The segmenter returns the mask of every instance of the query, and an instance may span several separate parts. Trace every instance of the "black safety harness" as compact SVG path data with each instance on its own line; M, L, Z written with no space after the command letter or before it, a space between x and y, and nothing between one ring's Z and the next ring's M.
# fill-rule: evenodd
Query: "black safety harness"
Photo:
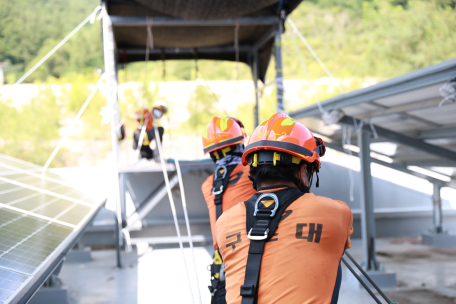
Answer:
M223 194L226 190L228 186L231 174L237 165L231 165L227 166L221 165L216 168L214 176L212 192L215 196L214 201L215 206L216 204L216 221L222 215L223 211ZM211 293L212 297L211 303L215 304L216 302L215 292L219 289L220 283L220 278L221 270L223 262L218 250L216 250L213 258L213 262L210 266L211 276L211 285L208 287Z
M250 243L245 273L244 285L241 286L240 293L242 300L241 304L253 304L257 303L260 272L265 243L273 237L278 226L280 219L286 208L304 194L304 193L294 188L286 188L275 192L267 193L258 192L251 198L245 202L246 212L246 229Z

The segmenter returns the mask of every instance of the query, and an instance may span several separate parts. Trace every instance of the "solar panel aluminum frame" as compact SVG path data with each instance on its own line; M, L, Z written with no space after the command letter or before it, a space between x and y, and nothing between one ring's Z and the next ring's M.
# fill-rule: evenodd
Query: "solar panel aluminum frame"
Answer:
M7 299L5 303L18 304L27 304L44 283L53 273L61 263L63 263L67 254L81 238L85 230L93 221L97 213L106 202L106 199L105 201L92 210L65 239L45 260L21 286Z

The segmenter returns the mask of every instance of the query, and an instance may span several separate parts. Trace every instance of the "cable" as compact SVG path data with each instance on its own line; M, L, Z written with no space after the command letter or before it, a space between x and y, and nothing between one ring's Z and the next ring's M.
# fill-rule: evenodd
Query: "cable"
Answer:
M75 34L89 21L92 25L95 21L96 14L102 10L101 6L97 6L91 14L83 21L71 32L58 44L48 53L36 64L25 74L14 84L14 86L18 85L21 83L40 66L51 56L64 44ZM102 18L102 14L100 14L96 19L96 20L100 20Z
M322 107L316 91L314 83L311 79L306 66L302 57L302 55L297 44L293 34L297 34L296 33L294 30L292 35L291 33L290 33L295 49L297 53L302 67L305 73L307 79L311 84L314 97L315 98L319 109L322 114L326 113Z
M299 31L292 20L288 17L287 18L287 22L292 26L293 30L301 40L306 46L307 48L311 53L326 73L329 77L333 79L336 86L339 90L341 93L345 93L341 86L336 82L334 77L327 68L307 41Z
M199 303L202 303L201 294L200 294L198 277L197 273L196 262L195 260L193 244L191 232L188 216L187 209L185 193L184 188L181 171L179 162L177 158L175 158L175 163L176 169L178 176L182 203L184 214L187 230L191 252L191 256L192 256L195 275L197 288L197 293L199 301Z
M137 159L139 159L140 153L141 148L143 143L144 137L145 131L146 133L147 124L149 119L147 117L144 122L142 127L141 130L140 136L138 140L138 146L136 151L137 157Z
M220 108L221 108L225 115L226 116L228 117L229 115L222 105L221 102L216 95L212 90L207 81L205 77L200 72L201 77L205 83L205 85L209 90L211 94L214 98L219 104Z
M345 265L352 273L359 282L366 290L371 296L378 304L382 304L380 300L378 298L370 289L367 285L359 276L355 271L348 263L343 257L341 259L342 261Z
M361 272L364 276L372 285L380 294L388 303L391 303L391 301L383 292L374 282L369 276L356 261L346 250L344 253Z
M85 110L102 83L105 78L105 74L103 73L90 94L81 108L74 119L73 120L67 130L67 131L61 139L51 155L42 169L43 174L44 173L58 152L65 142L65 141L70 134L75 124L79 119Z
M167 188L168 196L171 208L175 226L178 238L183 260L186 273L187 277L189 291L191 296L191 303L195 304L191 284L191 282L186 261L185 256L182 240L178 223L175 206L171 190L169 183L169 179L163 154L161 141L159 136L158 129L154 122L155 141L156 139L157 147L159 152L160 160L164 177L165 184Z

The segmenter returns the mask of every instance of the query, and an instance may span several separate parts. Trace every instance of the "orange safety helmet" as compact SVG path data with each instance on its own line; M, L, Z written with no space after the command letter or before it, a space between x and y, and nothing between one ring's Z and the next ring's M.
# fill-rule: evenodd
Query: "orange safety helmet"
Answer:
M222 118L217 116L212 118L211 122L207 124L207 126L204 132L202 137L203 145L203 150L205 154L233 145L239 144L244 142L246 138L246 134L244 130L244 127L241 121L235 118L229 117L224 117Z
M277 113L272 116L255 129L250 138L242 158L242 165L248 165L255 167L259 164L272 164L276 165L276 163L289 164L293 163L298 164L303 160L309 163L316 163L315 171L321 167L320 159L325 153L325 147L322 139L313 136L310 130L301 123L294 120L285 114ZM267 153L253 153L260 150ZM278 152L286 152L284 153L276 153Z
M154 117L155 118L159 119L160 118L165 114L166 114L168 110L167 110L166 106L162 105L158 106L157 106L152 109L152 113Z
M134 113L134 117L140 125L142 125L147 121L146 129L149 130L153 128L153 118L151 113L145 108L140 110L139 110Z

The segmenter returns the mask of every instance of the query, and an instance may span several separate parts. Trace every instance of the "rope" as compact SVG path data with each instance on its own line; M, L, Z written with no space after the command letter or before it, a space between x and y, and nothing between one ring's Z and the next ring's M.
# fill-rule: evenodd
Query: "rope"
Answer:
M334 82L336 86L339 90L341 93L345 93L344 91L336 81L334 77L327 68L307 41L299 31L292 20L288 17L287 16L287 21L292 27L294 32L301 40L306 46L307 48L311 53L326 73Z
M305 64L301 53L294 37L297 34L294 30L292 35L290 32L290 37L292 38L293 44L298 55L301 66L303 69L307 79L311 84L313 94L319 109L322 114L326 113L323 108L320 101L318 96L316 90L314 83L311 79L307 68Z
M228 117L229 115L222 105L221 102L211 88L208 83L208 82L202 73L200 73L201 75L201 77L205 83L205 85L209 90L211 94L218 103L220 107L226 116Z
M140 151L144 139L144 135L146 130L148 121L149 119L147 118L144 122L142 127L141 130L140 136L138 140L138 146L136 151L137 157L139 160Z
M299 31L292 20L288 16L287 21L293 29L293 33L297 35L306 46L311 53L326 73L334 82L334 83L341 93L345 93L342 87L338 83L334 77L324 64L310 45L307 41ZM299 58L307 77L310 80L307 69L305 65L298 47L295 41L294 37L292 37L293 42L295 46L295 48L298 53ZM353 121L355 128L355 130L359 131L362 129L364 122L362 119L361 126L357 127L357 122L355 117L353 117ZM317 100L317 104L321 113L324 114L326 113L322 107L315 92L314 96ZM377 133L373 124L369 121L368 123L370 126L375 138L379 138L378 137Z
M148 62L149 60L149 51L153 49L154 48L153 37L152 31L153 19L152 17L146 17L147 32L146 45L146 56L145 61Z
M73 129L77 121L78 121L90 102L102 83L105 78L105 74L103 73L93 89L83 105L69 126L67 131L61 139L51 155L42 169L42 173L44 173L47 169L59 150L64 144L68 136L69 136Z
M101 12L102 8L101 6L97 6L90 15L86 18L71 32L59 43L48 53L36 64L25 74L14 84L14 86L18 85L21 83L40 66L51 56L62 46L75 34L89 21L92 25L95 21L96 20L94 19L99 20L103 17L102 16ZM97 18L96 16L100 11L100 13Z
M237 81L239 81L239 29L240 27L239 18L236 18L235 24L234 43L235 51L236 69L237 77Z
M181 195L182 203L184 214L187 230L189 240L189 244L191 249L191 254L193 262L194 270L196 279L197 293L199 301L199 303L202 303L201 296L199 288L199 283L198 278L195 258L194 253L193 244L190 226L188 216L187 210L186 199L185 195L184 188L181 171L179 162L177 158L175 158L175 163L176 169L178 176Z
M177 218L175 206L171 190L169 183L169 179L164 158L163 153L162 144L159 136L158 129L154 124L155 138L159 152L160 160L164 177L164 180L167 188L168 196L171 208L175 226L178 238L183 260L186 273L188 286L191 297L191 303L194 304L194 298L191 285L191 282L187 265L181 236Z

